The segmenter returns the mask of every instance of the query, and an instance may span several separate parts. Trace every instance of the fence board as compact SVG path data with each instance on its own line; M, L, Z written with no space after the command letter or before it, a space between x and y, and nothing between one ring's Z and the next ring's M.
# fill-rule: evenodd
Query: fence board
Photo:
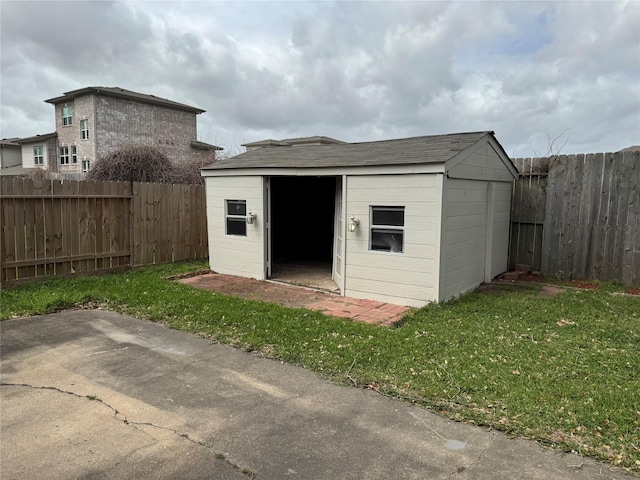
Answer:
M587 267L589 251L589 233L591 214L591 203L590 198L593 194L590 187L593 181L593 174L594 170L591 163L589 155L578 155L577 160L581 165L583 173L580 192L577 201L579 206L577 222L575 228L576 237L574 247L582 256L581 261L574 265L574 276L577 278L587 278Z
M33 180L33 195L39 197L32 200L34 207L33 227L34 233L34 257L39 260L46 257L46 253L45 249L46 245L45 214L45 200L43 197L44 193L44 183L42 179L37 178ZM34 275L38 277L46 276L46 264L39 263L34 268Z
M27 198L22 199L23 209L23 213L24 247L24 259L31 260L35 258L35 246L37 239L35 220L35 210L34 199ZM19 269L18 277L32 277L36 275L36 270L34 266L26 266ZM33 195L33 180L27 177L23 183L22 187L25 194Z
M629 181L629 193L626 226L624 237L624 249L622 261L623 274L622 281L626 284L640 285L640 192L640 152L624 152L623 170L626 174Z
M16 260L16 252L15 211L14 207L15 199L2 199L3 222L2 231L3 235L2 242L2 259L4 263ZM2 189L2 194L10 195L14 193L13 184L13 179L9 177L0 178ZM11 281L17 279L16 268L3 268L2 281Z

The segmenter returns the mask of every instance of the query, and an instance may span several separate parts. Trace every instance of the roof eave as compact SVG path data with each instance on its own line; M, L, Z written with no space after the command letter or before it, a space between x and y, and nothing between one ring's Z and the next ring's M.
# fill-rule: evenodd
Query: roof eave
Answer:
M148 104L164 106L164 107L187 111L198 114L205 113L205 110L158 97L150 98L139 98L123 93L115 92L112 90L101 87L87 87L67 92L61 96L46 100L45 103L56 104L66 102L83 95L91 94L108 96L116 98L121 98Z

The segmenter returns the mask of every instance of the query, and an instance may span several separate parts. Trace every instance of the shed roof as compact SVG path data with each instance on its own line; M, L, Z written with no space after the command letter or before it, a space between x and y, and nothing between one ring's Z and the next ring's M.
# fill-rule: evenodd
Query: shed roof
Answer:
M66 92L65 91L64 95L45 100L46 103L56 104L70 101L79 96L94 94L127 99L187 111L198 114L206 112L205 110L152 95L144 94L128 90L118 87L109 87L93 86Z
M269 139L243 144L241 145L245 147L252 148L274 146L288 146L303 145L318 144L322 145L327 144L343 144L347 142L324 136L310 136L308 137L302 137L290 138L279 140Z
M293 168L375 166L443 163L470 147L486 136L494 138L492 131L475 132L426 136L368 142L315 145L310 145L298 148L280 147L255 149L228 159L222 160L203 168L203 170L214 170L260 168Z

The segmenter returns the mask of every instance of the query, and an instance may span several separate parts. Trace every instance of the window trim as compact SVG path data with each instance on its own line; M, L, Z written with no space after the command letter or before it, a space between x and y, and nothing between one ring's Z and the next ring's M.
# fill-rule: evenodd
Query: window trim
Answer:
M369 251L374 251L392 253L404 253L405 239L406 210L405 206L375 205L370 205ZM395 233L399 233L402 237L400 247L400 249L394 251L389 245L389 249L385 248L374 247L373 237L375 233ZM374 223L374 210L379 210L398 211L402 211L402 224L397 224L387 225Z
M44 165L44 150L42 145L38 145L33 147L33 155L34 165Z
M89 139L89 123L88 119L81 119L80 122L81 139L85 140Z
M73 113L72 107L67 106L63 106L62 109L62 125L64 126L68 126L72 125L72 121Z
M247 222L246 224L247 200L231 199L225 199L225 235L229 236L240 237L247 237ZM243 204L245 213L241 215L229 213L229 207L231 203ZM229 221L239 224L242 219L243 233L229 233Z
M71 145L71 160L73 164L77 164L78 163L77 148L74 144L72 147Z
M89 160L85 158L85 159L82 160L82 173L88 173L91 167L90 166L90 160Z
M60 146L59 149L59 157L60 165L69 165L70 157L69 151L69 147L67 146Z

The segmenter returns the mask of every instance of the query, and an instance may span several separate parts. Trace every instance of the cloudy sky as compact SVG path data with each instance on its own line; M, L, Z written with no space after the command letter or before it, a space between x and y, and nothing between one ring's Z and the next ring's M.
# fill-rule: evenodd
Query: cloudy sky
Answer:
M220 145L233 154L243 151L240 144L270 138L324 135L351 142L492 129L511 157L546 155L554 138L553 153L579 153L613 151L640 143L640 1L556 2L442 2L418 1L335 2L87 1L0 1L1 79L0 138L29 136L54 131L53 107L42 101L85 86L116 86L158 96L206 109L198 118L198 140Z

